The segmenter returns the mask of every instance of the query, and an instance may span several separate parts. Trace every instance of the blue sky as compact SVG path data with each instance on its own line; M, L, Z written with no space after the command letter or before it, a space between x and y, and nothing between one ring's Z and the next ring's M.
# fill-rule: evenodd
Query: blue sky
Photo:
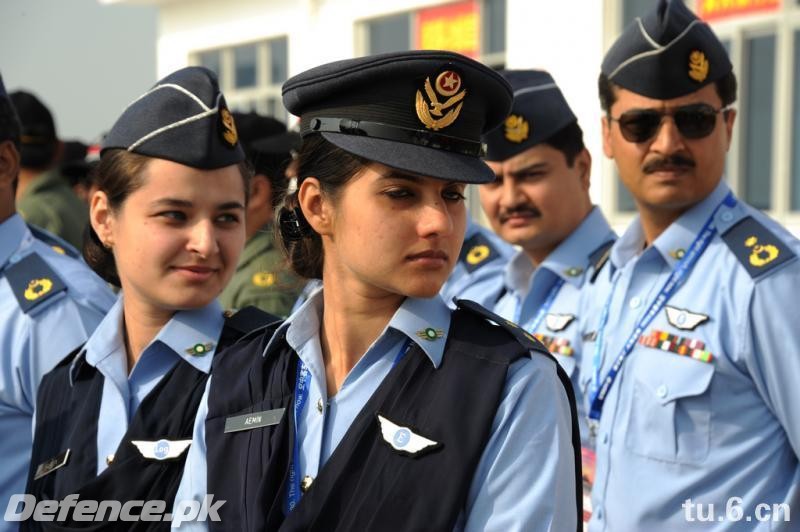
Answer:
M0 0L0 68L7 90L25 89L37 95L53 112L61 139L78 138L89 142L109 128L128 103L156 82L156 8L151 6L101 5L95 0Z

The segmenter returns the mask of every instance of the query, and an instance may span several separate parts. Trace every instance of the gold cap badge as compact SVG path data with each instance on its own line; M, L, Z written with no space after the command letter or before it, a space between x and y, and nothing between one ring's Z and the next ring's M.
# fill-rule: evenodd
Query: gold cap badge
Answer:
M507 117L505 121L505 137L509 142L520 143L526 140L529 136L529 124L522 115L514 115L512 114Z
M234 147L238 141L238 134L233 117L229 110L225 107L221 106L219 112L222 128L222 135L224 140L230 147Z
M427 101L419 89L416 93L416 108L417 116L427 129L438 130L450 126L458 117L463 105L462 101L466 94L466 89L460 91L462 84L461 76L453 70L446 70L439 74L435 81L435 91L428 76L425 81L424 88L427 97ZM443 104L439 100L439 96L448 98Z
M770 263L778 257L780 253L779 248L771 244L763 245L758 244L758 239L754 235L745 240L745 246L752 249L749 259L750 264L756 267L762 267Z
M700 51L696 50L691 52L689 59L689 67L688 74L690 78L699 83L701 83L707 78L709 69L709 62L704 53Z
M39 279L35 279L30 281L24 293L25 300L34 301L49 293L53 286L52 280L47 278L41 278Z

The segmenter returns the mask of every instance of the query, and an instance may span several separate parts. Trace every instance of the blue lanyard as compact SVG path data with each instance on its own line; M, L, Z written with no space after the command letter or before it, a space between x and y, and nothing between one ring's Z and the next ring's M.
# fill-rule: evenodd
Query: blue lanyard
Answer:
M527 330L532 334L536 333L539 326L549 312L559 292L565 281L559 276L549 291L544 301ZM520 321L523 302L520 302L517 312L517 323L521 325Z
M297 429L300 417L308 398L310 386L310 373L308 369L299 357L298 358L294 408L295 433L294 446L292 456L292 460L289 467L289 483L287 493L287 501L288 511L291 512L299 502L301 495L300 480L296 466L299 462L299 443L297 433ZM393 361L392 367L396 366L404 357L411 347L411 339L407 337Z
M731 207L736 205L735 197L730 192L714 210L684 256L672 271L655 299L638 322L604 379L600 380L604 334L609 317L610 309L620 272L619 270L613 279L611 292L602 312L598 329L593 359L594 373L590 398L590 429L595 430L600 418L605 400L623 364L632 351L641 335L664 306L669 299L685 281L694 266L707 248L716 233L716 228L713 223L714 217L723 204Z

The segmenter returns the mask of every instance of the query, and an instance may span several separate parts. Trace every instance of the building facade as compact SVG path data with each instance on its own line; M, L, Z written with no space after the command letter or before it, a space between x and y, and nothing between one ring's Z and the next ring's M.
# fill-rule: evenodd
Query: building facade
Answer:
M603 156L596 82L603 54L626 24L653 5L656 0L415 0L195 0L100 0L105 3L145 3L159 6L157 65L159 77L187 65L203 65L217 71L231 108L246 111L251 109L291 121L281 104L280 86L288 77L321 63L373 53L419 48L445 48L466 54L497 68L542 68L551 72L578 116L593 158L591 195L618 229L632 218L633 201L620 184L613 163ZM709 21L728 48L739 82L738 116L726 171L727 179L739 196L776 218L800 235L800 0L686 0L699 16ZM475 193L469 198L473 214L480 212Z

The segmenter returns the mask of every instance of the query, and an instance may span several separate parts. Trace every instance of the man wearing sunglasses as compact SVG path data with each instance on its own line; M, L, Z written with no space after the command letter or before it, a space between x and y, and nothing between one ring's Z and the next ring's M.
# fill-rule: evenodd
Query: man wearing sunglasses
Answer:
M582 297L583 355L581 377L597 459L590 531L641 530L683 530L694 525L719 530L750 530L764 525L773 530L796 530L787 520L800 509L800 342L797 334L800 324L796 293L800 277L800 242L774 221L737 198L722 178L735 118L736 81L726 51L710 28L695 17L680 0L661 0L653 11L633 22L610 48L603 62L599 85L603 117L604 152L615 161L622 181L634 197L639 215L611 249L609 263Z

